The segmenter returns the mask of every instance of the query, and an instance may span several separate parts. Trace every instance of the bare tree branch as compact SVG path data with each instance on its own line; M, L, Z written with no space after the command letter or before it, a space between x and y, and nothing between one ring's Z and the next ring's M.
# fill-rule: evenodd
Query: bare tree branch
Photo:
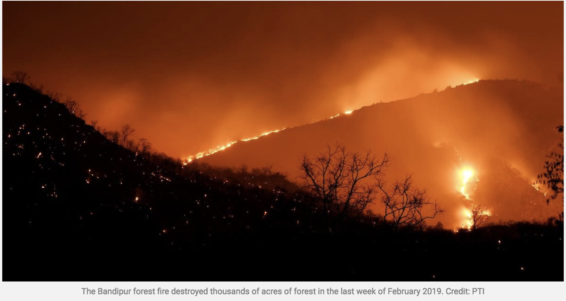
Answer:
M327 145L326 150L313 158L303 155L300 165L300 177L308 190L321 200L323 211L326 217L329 229L332 232L331 219L336 218L342 220L347 217L359 217L367 207L375 199L376 188L368 181L372 178L379 178L390 160L386 153L381 160L376 159L369 150L364 154L348 152L343 144L337 144L333 146Z

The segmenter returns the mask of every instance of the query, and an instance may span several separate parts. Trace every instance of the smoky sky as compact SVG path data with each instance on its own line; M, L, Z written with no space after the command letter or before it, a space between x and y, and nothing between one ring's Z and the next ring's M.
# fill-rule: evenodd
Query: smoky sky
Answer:
M27 71L33 83L77 100L87 114L86 121L97 120L101 126L114 131L126 123L134 126L136 138L147 137L156 149L175 157L185 157L216 146L271 130L313 122L349 110L379 102L386 102L409 97L476 79L524 79L556 86L563 85L563 2L385 3L279 3L188 2L178 3L27 3L3 2L3 75L8 76L15 70Z

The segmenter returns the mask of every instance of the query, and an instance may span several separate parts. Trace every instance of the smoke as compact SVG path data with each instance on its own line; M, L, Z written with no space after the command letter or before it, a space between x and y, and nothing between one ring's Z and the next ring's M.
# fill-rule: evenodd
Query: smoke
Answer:
M44 84L48 89L72 96L82 105L90 120L98 120L101 126L114 130L127 123L136 129L135 136L148 138L158 150L176 157L185 157L216 146L271 130L309 123L343 112L378 102L387 102L429 92L476 79L499 78L527 79L560 86L563 62L563 3L550 3L4 3L4 76L15 70L26 70L35 82Z

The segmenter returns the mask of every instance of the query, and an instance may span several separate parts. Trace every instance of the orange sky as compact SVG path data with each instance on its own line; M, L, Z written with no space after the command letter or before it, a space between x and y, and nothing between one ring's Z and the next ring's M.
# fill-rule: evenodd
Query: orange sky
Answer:
M7 76L16 70L27 71L32 82L43 84L45 88L77 99L88 115L87 120L98 120L101 126L114 130L129 122L136 130L136 137L147 137L158 150L177 157L184 157L230 141L256 135L269 130L312 122L348 110L381 101L391 101L475 79L527 79L559 87L563 80L563 3L491 3L200 3L25 3L3 2L3 75Z

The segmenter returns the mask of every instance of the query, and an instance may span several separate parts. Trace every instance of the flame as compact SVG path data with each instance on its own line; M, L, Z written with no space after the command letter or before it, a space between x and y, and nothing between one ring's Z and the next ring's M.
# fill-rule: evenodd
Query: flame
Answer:
M246 142L259 139L260 138L269 135L273 133L277 133L286 129L286 128L265 132L257 136L245 138L238 141L232 141L225 145L221 145L204 152L200 152L194 155L188 156L183 165L187 165L187 164L204 157L209 156L218 152L226 149L230 147L238 142ZM480 79L475 79L462 84L465 85L478 82ZM347 110L343 112L344 115L348 115L352 114L355 110ZM465 196L469 199L468 195L464 193L465 186L466 182L465 181L461 191ZM336 115L330 116L329 119L333 119L342 115L337 113ZM311 124L318 122L318 121L308 123Z
M265 132L257 136L248 138L241 139L240 141L247 142L247 141L256 140L260 138L261 137L263 137L273 133L277 133L281 131L286 129L287 128L283 128L281 129Z
M473 218L473 213L471 209L467 208L463 208L463 215L465 218L464 222L461 226L461 228L466 228L464 229L471 230L472 228L474 223ZM489 209L485 209L483 210L478 212L477 215L480 216L490 217L492 214Z
M547 196L547 192L549 191L546 190L541 190L540 187L541 189L541 184L539 183L533 182L532 187L536 190L541 193L546 197Z
M225 145L221 145L204 152L200 152L194 155L188 156L183 163L185 166L190 163L194 161L202 158L216 153L224 150L239 142L246 142L259 139L260 138L275 133L280 132L288 128L282 128L274 130L265 132L257 136L252 137L244 138L238 141L232 141ZM342 114L348 115L352 114L354 110L347 110ZM341 116L341 114L337 114L330 117L329 119L333 119L337 117ZM314 121L309 124L315 123Z
M470 168L465 168L460 171L461 174L462 184L460 188L460 193L468 200L470 200L470 194L466 191L467 185L474 176L474 171Z
M191 156L189 156L184 164L189 163L195 160L203 158L203 157L211 155L220 151L223 151L237 143L239 141L232 141L228 143L227 144L218 146L214 148L212 148L205 152L200 152L195 155Z
M463 214L465 219L464 220L464 224L460 227L466 229L471 230L471 229L473 225L472 211L471 210L467 208L463 208Z
M245 142L253 140L256 140L262 137L269 135L273 133L277 133L286 129L287 128L281 128L283 129L279 129L271 131L265 132L257 136L253 137L245 138L238 141L232 141L224 145L220 145L214 148L209 149L209 150L204 152L200 152L194 155L189 156L183 164L183 165L187 165L187 164L204 157L209 156L218 152L223 151L227 149L235 144L239 142Z

